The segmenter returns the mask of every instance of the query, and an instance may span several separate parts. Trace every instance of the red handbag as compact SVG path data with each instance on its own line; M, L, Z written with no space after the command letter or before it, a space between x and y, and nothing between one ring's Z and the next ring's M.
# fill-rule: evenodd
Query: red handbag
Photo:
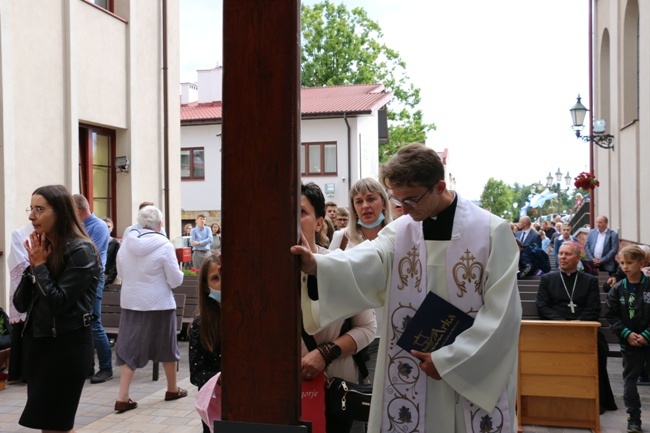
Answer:
M311 433L326 433L325 408L325 374L322 372L311 380L302 380L301 412L301 417L303 421L310 421L312 426Z

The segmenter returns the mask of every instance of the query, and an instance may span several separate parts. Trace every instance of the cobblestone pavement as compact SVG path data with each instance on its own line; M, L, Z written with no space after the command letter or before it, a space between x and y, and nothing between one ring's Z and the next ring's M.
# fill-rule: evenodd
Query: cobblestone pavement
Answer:
M181 360L178 375L179 386L188 390L188 397L174 401L163 401L166 385L164 373L160 367L160 381L152 381L152 365L136 371L131 388L131 397L140 405L137 409L120 414L116 414L113 409L119 386L119 368L114 369L114 379L101 384L86 383L76 419L76 429L80 432L111 432L118 433L141 432L200 433L202 429L200 420L194 408L194 399L196 395L196 387L190 384L187 360L188 342L179 342L181 353ZM0 393L0 432L34 432L17 424L26 399L26 386L22 384L12 384ZM601 416L601 432L606 433L618 433L626 431L626 415L622 399L621 358L608 358L608 367L610 379L619 410L607 412ZM586 432L587 430L533 426L524 426L523 433L569 433ZM650 409L650 386L639 386L642 402L642 407L646 410ZM643 417L644 425L650 427L650 416L645 411Z

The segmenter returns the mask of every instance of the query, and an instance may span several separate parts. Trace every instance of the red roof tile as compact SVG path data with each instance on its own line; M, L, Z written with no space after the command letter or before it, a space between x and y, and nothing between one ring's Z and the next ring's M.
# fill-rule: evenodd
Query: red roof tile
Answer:
M393 97L392 93L386 92L383 84L367 84L363 85L354 85L305 88L301 89L301 109L303 117L317 117L323 115L334 115L346 113L350 115L359 114L368 114L372 111L380 108L388 103ZM187 123L215 120L222 120L222 105L220 100L210 103L191 103L181 105L181 121Z
M202 103L194 102L187 104L182 104L180 113L181 115L181 121L185 121L189 122L196 121L219 120L222 118L222 105L221 101L216 101L211 103Z

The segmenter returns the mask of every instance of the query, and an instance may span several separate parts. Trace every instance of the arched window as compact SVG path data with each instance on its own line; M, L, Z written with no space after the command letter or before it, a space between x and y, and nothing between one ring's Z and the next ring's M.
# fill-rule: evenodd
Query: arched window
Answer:
M640 72L639 55L639 9L637 0L628 0L625 11L622 36L623 42L623 84L622 89L623 93L622 97L623 109L623 124L626 125L638 119L639 115L639 76Z

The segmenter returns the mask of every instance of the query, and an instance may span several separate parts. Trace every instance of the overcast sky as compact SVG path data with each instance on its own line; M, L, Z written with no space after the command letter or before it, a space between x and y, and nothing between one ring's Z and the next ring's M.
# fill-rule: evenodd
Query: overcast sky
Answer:
M359 5L366 10L370 18L378 22L384 33L384 43L400 53L412 82L420 88L425 121L435 123L438 129L428 134L427 144L438 151L449 150L449 168L456 180L456 188L465 198L478 199L487 181L491 176L512 185L516 182L527 184L544 180L550 171L553 175L558 168L574 177L581 171L588 171L588 145L577 139L572 131L569 111L579 92L583 97L582 101L589 109L588 89L588 0L497 0L489 2L484 0L344 0L348 10ZM222 63L222 0L182 0L180 4L180 51L181 81L197 81L196 70L210 68ZM307 0L306 4L316 4L315 0Z

